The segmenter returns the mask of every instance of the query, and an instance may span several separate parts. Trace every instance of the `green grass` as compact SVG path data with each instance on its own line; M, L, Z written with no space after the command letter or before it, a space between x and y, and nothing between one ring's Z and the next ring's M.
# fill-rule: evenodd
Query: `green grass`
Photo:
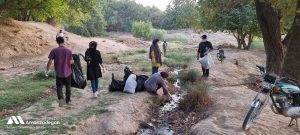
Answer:
M38 77L36 76L40 77L40 75L35 75L41 73L35 73L37 74L33 75L11 80L7 82L1 81L0 84L0 110L7 109L11 109L16 107L20 107L26 104L36 102L40 97L45 95L47 87L55 85L55 79L51 78L46 79L42 79L36 80L38 79L33 79L33 76Z
M54 70L51 70L48 74L48 78L46 75L44 71L36 71L33 75L33 79L36 80L52 79L54 79L56 76Z
M50 96L45 99L44 100L42 103L42 105L43 107L48 109L53 108L52 105L52 103L58 98L55 96Z
M173 34L168 34L164 36L164 40L166 40L168 42L187 42L191 39L189 37L183 34L179 33L175 33Z
M194 56L186 52L178 51L169 51L166 56L166 60L165 58L164 63L165 64L170 67L175 68L181 67L184 68L188 67L192 62L192 61L194 57Z

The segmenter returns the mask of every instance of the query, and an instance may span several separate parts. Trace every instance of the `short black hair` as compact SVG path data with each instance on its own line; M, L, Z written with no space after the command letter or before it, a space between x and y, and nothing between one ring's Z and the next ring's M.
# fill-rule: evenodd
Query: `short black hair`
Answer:
M56 40L57 43L60 44L64 43L64 38L62 37L57 37Z
M203 39L207 39L207 35L202 35L201 38Z
M92 48L96 48L97 46L97 42L96 41L92 41L89 43L89 47Z
M157 44L158 41L159 43L159 39L154 39L153 42L153 44Z

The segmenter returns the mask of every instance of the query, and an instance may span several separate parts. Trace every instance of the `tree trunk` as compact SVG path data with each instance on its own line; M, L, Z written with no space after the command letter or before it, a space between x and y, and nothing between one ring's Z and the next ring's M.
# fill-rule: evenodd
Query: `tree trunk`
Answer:
M285 56L283 66L283 75L288 76L297 80L298 80L298 83L300 83L300 69L299 71L300 63L300 59L299 61L300 55L300 11L300 0L298 0L297 5L297 9L296 16L295 16L293 24L286 37L283 42L284 42L287 47L286 55Z
M245 38L246 40L247 33L246 32L244 33L242 32L241 40L241 44L242 44L244 50L246 50L247 46L246 42Z
M248 50L249 50L253 41L254 36L250 33L248 36L248 46L247 44L246 48L243 49Z
M264 0L255 0L256 6L256 12L258 21L262 32L265 49L267 57L267 61L266 65L267 67L267 71L276 73L277 74L281 74L282 65L284 56L282 43L281 43L280 22L279 16L277 12L273 9L271 3Z
M241 33L240 30L237 30L237 37L236 37L238 44L238 49L241 49L242 48L241 39L240 41L241 37Z

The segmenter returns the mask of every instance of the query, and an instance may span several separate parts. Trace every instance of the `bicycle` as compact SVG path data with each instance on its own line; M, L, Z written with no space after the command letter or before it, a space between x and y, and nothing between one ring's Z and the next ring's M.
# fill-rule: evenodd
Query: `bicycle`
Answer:
M219 52L217 54L217 58L220 62L221 61L222 64L224 57L225 59L224 50L222 48L218 48Z

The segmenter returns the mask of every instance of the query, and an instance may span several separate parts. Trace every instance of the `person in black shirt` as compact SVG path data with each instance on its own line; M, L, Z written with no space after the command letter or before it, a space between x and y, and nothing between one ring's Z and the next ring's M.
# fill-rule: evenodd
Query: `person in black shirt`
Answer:
M203 57L213 50L213 46L212 46L211 42L207 41L207 37L206 35L202 35L201 38L202 40L199 44L199 46L197 56L197 60L199 60L199 56L201 58ZM205 69L202 65L203 76L206 77L210 76L209 75L209 69Z
M86 50L85 55L85 60L87 63L87 79L91 81L91 84L93 93L93 97L95 97L95 99L98 95L98 82L99 84L98 78L102 77L102 74L100 66L103 68L103 72L104 70L104 68L102 64L103 63L100 51L97 50L97 42L93 41L92 40L89 44L89 48Z

